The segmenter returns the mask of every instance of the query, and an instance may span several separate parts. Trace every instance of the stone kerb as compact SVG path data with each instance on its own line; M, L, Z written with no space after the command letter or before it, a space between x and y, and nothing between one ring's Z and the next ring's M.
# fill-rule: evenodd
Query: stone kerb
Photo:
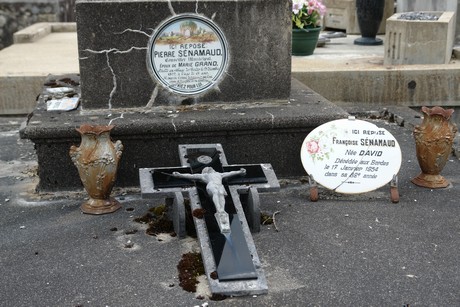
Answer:
M422 12L424 13L439 16L439 19L435 21L423 20L409 20L397 19L402 13L395 14L388 19L386 25L385 44L384 65L413 64L448 64L451 58L454 40L455 26L455 12L450 11L448 12Z
M188 104L200 102L227 102L275 99L288 99L290 92L290 72L291 68L290 43L290 0L268 0L226 1L209 0L205 1L185 0L106 1L78 0L76 4L78 44L79 48L82 100L83 109L123 108L140 107L169 104L173 105ZM226 40L228 48L228 62L225 71L211 88L202 93L194 95L183 95L170 91L160 82L151 76L146 62L150 38L170 19L181 14L191 14L208 19L219 28Z

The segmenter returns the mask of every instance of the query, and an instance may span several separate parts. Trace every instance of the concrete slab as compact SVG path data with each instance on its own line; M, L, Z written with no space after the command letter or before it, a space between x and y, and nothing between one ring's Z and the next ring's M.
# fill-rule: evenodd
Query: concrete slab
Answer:
M26 36L33 37L32 42L27 42L23 39L20 40L25 43L16 44L4 49L0 53L0 114L25 114L31 112L36 105L36 98L42 87L45 79L48 74L57 74L78 73L79 70L78 63L77 40L75 32L60 32L65 29L59 27L51 27L51 34L43 36L42 38L35 40L39 35L27 30L21 33ZM42 26L33 28L41 33L47 33L43 29Z
M353 45L353 40L360 36L352 35L343 38L334 38L323 47L316 49L313 55L304 57L293 57L292 66L292 75L315 91L334 103L345 105L362 104L360 105L379 104L411 106L430 105L458 105L460 101L460 61L453 57L448 64L426 65L384 65L384 46L359 46ZM377 37L384 39L383 35Z
M33 143L23 140L18 142L18 126L23 119L0 118L0 166L0 233L2 271L0 305L12 307L21 306L206 306L348 306L364 305L381 306L457 306L459 301L460 269L458 265L459 233L460 162L452 156L442 173L454 184L447 189L435 190L419 188L409 182L419 172L411 130L383 120L371 120L392 133L401 145L403 157L399 180L400 203L390 203L388 186L359 196L341 195L319 188L320 201L314 203L309 201L308 185L296 180L283 180L280 193L261 195L262 211L268 214L276 213L276 225L261 225L261 232L253 236L266 276L270 291L265 295L228 298L221 302L210 301L207 279L199 279L198 292L189 294L179 286L177 266L183 253L197 250L197 240L189 237L183 240L167 235L153 237L145 234L146 226L132 221L146 213L148 209L163 203L163 198L144 200L140 198L139 191L115 189L114 195L124 207L112 215L92 216L80 214L79 207L85 193L54 193L38 194L34 192L38 177L32 173L36 166ZM379 108L363 108L356 113L380 112ZM299 151L293 145L284 151Z
M292 57L292 72L293 76L330 101L340 104L393 104L403 106L438 105L458 105L460 101L460 60L452 58L448 64L428 65L407 65L387 66L383 65L384 55L384 46L357 46L352 43L358 35L349 35L344 38L334 38L323 47L317 48L313 55L304 57ZM16 44L0 52L0 114L25 114L31 112L36 105L36 97L40 92L45 78L48 74L79 73L76 32L53 32L47 36L33 43ZM460 57L460 46L456 46L453 53ZM332 79L334 86L330 86ZM383 35L378 37L384 39Z
M138 108L103 110L76 110L68 112L47 112L43 95L40 96L38 105L33 114L29 117L20 135L24 138L30 139L35 143L39 162L40 190L53 190L74 189L81 186L80 180L68 154L71 144L80 144L80 138L75 129L83 123L102 124L114 123L115 127L111 134L114 140L120 139L125 147L119 168L117 184L124 187L139 185L138 168L159 167L178 164L177 157L165 153L176 151L179 144L221 143L226 149L227 154L240 163L257 163L264 160L270 160L277 174L281 176L297 176L303 172L298 152L285 153L285 148L300 146L307 133L327 121L347 117L348 113L325 99L298 81L293 79L290 100L268 101L260 101L255 103L209 104L200 104L188 106L161 106L150 108Z

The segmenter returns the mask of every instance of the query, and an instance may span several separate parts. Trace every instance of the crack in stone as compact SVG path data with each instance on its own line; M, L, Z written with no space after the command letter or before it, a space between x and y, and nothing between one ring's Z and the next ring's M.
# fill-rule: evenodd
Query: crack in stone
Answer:
M175 132L177 133L177 128L174 122L174 120L172 117L171 122L171 123L173 127Z
M149 48L145 47L139 47L133 46L126 50L120 50L116 48L114 48L103 50L95 51L97 50L86 49L83 51L95 54L100 54L107 53L107 54L112 52L117 54L121 54L128 53L134 50L146 50Z
M174 10L172 5L171 0L168 0L168 6L170 11L172 15L176 15L175 11Z
M275 128L274 127L274 122L275 116L271 113L267 111L265 112L271 116L271 125L272 125L271 129Z
M109 121L108 125L111 125L112 122L117 119L123 119L124 117L124 113L120 113L122 114L118 117L114 118Z
M124 54L129 53L134 50L147 50L147 47L138 47L134 46L126 50L120 50L116 48L107 49L103 50L96 50L86 49L82 51L88 52L94 54L104 54L106 55L106 59L107 65L111 72L113 81L113 87L109 95L108 108L109 109L113 108L112 107L112 99L117 89L117 78L115 72L110 63L110 56L109 58L110 53L117 54ZM87 56L86 58L82 58L84 59L88 58Z
M235 77L234 77L226 71L224 73L228 76L232 78L234 80L236 80Z
M195 11L196 14L200 14L198 12L198 6L199 0L196 0Z
M112 99L114 94L115 94L117 87L117 80L116 75L110 63L109 52L106 53L107 64L112 74L113 83L113 87L109 95L108 107L109 111L112 107Z
M151 96L146 106L144 107L147 108L151 108L153 105L155 101L159 91L158 88L158 86L156 86L153 91Z
M128 28L121 32L115 32L114 34L120 35L126 33L126 32L130 32L139 33L144 35L150 38L153 34L148 34L147 32L139 30L132 29ZM152 30L153 33L153 30L151 29L148 30Z

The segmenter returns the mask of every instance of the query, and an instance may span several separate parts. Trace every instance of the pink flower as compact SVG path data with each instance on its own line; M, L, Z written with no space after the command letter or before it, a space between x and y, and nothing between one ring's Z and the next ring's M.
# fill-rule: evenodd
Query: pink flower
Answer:
M321 24L321 18L325 15L326 11L326 7L322 2L322 0L292 0L292 22L293 28L297 28L302 29L306 27L315 27Z
M307 151L311 154L319 153L320 149L318 142L314 140L312 140L306 143L307 149Z
M292 10L294 14L297 14L302 7L303 6L299 3L293 3L293 7Z

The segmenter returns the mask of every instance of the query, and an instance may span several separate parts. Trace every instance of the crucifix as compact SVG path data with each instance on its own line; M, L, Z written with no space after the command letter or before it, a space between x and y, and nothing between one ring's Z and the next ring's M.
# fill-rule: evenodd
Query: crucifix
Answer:
M262 294L268 291L266 280L251 234L260 230L259 192L279 191L279 184L271 164L257 164L229 165L221 144L198 144L196 145L179 145L181 167L157 168L140 168L140 179L143 198L153 197L159 193L166 196L166 203L172 207L174 227L179 237L185 237L185 204L184 195L189 201L197 234L199 241L206 273L212 293L228 295L249 295ZM198 211L204 215L193 214Z

